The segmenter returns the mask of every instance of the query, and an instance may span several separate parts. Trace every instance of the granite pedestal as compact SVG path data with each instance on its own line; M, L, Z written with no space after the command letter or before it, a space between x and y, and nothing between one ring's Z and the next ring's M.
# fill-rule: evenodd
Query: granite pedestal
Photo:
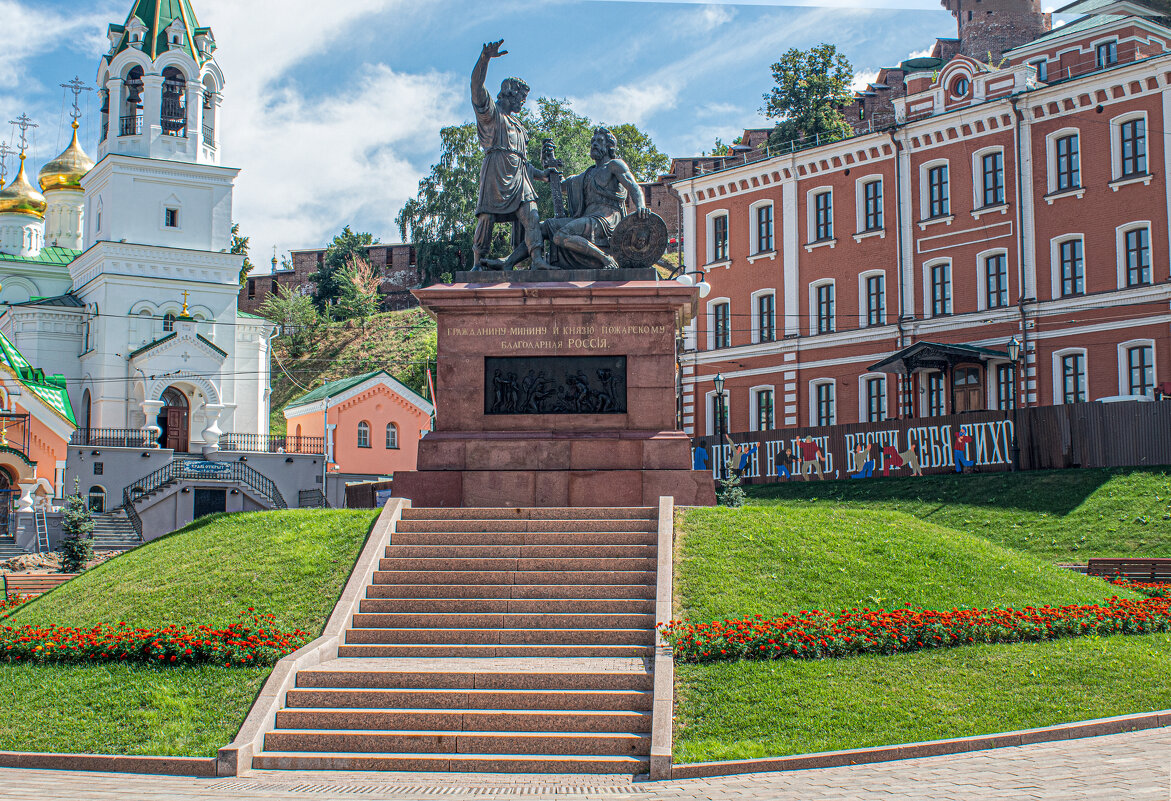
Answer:
M414 293L438 323L437 415L435 429L420 442L417 472L395 474L395 496L410 498L416 506L657 506L659 496L671 495L679 505L714 505L714 486L709 472L691 470L690 439L676 428L676 330L694 315L698 291L672 281L624 280L624 271L599 271L595 274L564 276L583 280L517 282L508 274L472 273L457 276L481 282L432 286ZM517 388L529 371L546 379L546 393ZM574 374L590 382L593 389L584 391ZM512 390L499 385L513 375Z

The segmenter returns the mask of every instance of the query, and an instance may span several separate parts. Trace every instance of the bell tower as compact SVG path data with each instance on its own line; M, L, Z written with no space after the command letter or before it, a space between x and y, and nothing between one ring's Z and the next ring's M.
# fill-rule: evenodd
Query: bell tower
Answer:
M1051 28L1051 15L1043 11L1040 0L941 0L941 4L957 19L961 53L982 63L999 64L1005 52L1029 42L1049 32Z

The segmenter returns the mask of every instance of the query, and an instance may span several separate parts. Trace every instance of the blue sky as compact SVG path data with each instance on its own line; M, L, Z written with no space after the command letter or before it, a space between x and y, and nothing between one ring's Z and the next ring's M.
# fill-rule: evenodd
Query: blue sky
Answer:
M577 110L605 123L638 123L669 156L690 155L766 121L757 113L769 84L769 65L785 50L830 40L848 56L861 80L955 32L954 19L934 0L892 0L725 4L559 0L549 2L450 0L192 0L201 24L213 27L218 45L217 58L225 74L224 164L240 168L234 216L253 240L253 260L265 267L275 246L280 252L325 243L347 223L387 241L399 241L393 219L437 154L438 128L470 119L467 78L483 41L504 38L509 55L492 65L490 88L511 73L527 79L533 94L569 98ZM6 121L25 111L39 122L32 159L36 168L64 147L68 119L60 84L76 75L94 81L108 23L124 21L132 0L0 0L0 28L5 34L0 56L0 113ZM96 152L96 103L91 99L83 130L87 152ZM11 139L9 126L0 126L0 138Z

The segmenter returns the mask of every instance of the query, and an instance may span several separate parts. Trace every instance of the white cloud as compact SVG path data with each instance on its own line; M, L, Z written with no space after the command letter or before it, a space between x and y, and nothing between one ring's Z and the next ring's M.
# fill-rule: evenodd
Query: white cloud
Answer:
M718 27L731 21L735 16L735 9L729 6L712 4L704 6L700 13L700 23L708 29Z
M648 118L661 111L672 109L676 104L680 86L674 82L664 82L659 84L647 83L643 85L624 85L593 94L585 98L569 98L575 110L597 121L613 124L628 123L643 125Z
M864 71L855 71L851 87L855 91L862 91L871 83L877 80L879 74L878 70Z

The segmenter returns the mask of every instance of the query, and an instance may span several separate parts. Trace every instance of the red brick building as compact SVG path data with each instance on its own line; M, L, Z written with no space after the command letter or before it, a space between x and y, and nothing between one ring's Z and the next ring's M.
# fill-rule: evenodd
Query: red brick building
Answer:
M1133 2L1107 7L1085 1L1066 8L1099 5L1101 10L1047 33L1048 19L1031 0L986 0L980 5L943 0L958 18L961 48L927 69L904 61L891 125L832 144L703 171L673 183L682 198L686 262L702 272L712 289L687 334L683 365L683 426L696 435L715 433L714 375L724 374L729 431L868 421L1010 407L1059 404L1122 395L1149 395L1171 377L1169 231L1171 153L1164 134L1171 111L1171 29ZM1014 336L1023 345L1015 390L1006 345ZM1004 59L971 58L965 49L986 50L993 41Z
M367 257L381 275L382 310L387 311L409 308L418 305L409 290L420 285L420 277L416 262L415 247L410 244L376 244L367 246ZM327 249L290 251L292 269L280 269L274 257L272 274L250 276L241 288L238 306L241 311L256 313L267 297L277 291L278 286L303 289L311 293L315 287L310 277L323 263Z

